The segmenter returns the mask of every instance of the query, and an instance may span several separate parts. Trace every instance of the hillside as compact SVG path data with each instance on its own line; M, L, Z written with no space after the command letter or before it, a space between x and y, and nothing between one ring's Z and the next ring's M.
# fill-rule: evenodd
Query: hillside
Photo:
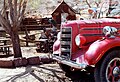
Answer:
M46 1L42 0L37 0L35 1L29 0L27 7L27 12L33 13L37 13L36 12L40 15L42 16L51 14L56 7L63 1L61 0L44 0ZM79 14L80 10L89 8L88 3L87 5L86 0L64 0L68 5L74 9L75 9ZM89 0L89 4L90 3L92 7L96 7L97 6L93 0ZM97 3L99 2L97 1L96 1Z

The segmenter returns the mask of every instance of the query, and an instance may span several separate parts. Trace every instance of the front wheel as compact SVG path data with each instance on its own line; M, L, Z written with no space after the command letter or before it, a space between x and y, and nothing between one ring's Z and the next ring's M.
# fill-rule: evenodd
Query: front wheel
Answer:
M120 82L120 51L119 50L115 50L107 54L107 56L101 61L102 62L97 65L96 66L94 75L95 79L95 82Z

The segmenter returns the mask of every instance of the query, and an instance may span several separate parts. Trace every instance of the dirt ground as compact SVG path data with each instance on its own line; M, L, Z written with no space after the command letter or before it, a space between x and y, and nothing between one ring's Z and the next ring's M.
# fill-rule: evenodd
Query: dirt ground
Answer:
M22 67L12 68L0 68L0 82L71 82L69 78L64 75L66 74L62 71L57 63L52 63L50 64L37 65L33 66ZM37 48L35 47L21 47L23 55L22 53L22 56L28 58L26 57L41 56L47 56L47 58L49 54L47 53L37 53L35 49ZM12 58L13 58L13 56L9 57Z
M0 82L71 82L69 78L66 77L63 71L59 68L58 64L46 64L42 65L33 66L21 67L12 69L0 68Z
M48 64L34 65L29 65L25 67L8 68L0 68L0 82L95 82L92 80L95 80L91 77L89 77L82 75L78 71L74 73L69 73L73 76L71 78L67 77L68 75L66 77L65 71L64 73L56 62L53 62ZM22 52L22 56L27 58L32 57L37 57L35 56L44 57L50 57L50 54L48 53L37 53L35 49L37 48L35 47L21 47ZM11 56L10 55L9 59L13 59L15 57ZM83 80L80 80L81 76ZM12 51L12 47L10 50Z

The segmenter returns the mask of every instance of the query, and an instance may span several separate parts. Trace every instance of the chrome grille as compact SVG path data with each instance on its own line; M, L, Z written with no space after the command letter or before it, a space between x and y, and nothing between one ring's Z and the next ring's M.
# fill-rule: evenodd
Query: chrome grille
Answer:
M61 31L61 57L65 59L70 59L71 58L70 53L71 55L71 43L72 45L71 40L71 28L62 28Z

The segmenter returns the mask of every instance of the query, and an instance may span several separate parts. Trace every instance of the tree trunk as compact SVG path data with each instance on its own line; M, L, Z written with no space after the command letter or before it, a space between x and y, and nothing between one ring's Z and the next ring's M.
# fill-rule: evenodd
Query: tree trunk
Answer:
M12 41L14 54L14 58L22 57L21 49L20 46L20 42L18 34L18 32L14 32L16 31L12 32L11 33L11 39Z
M91 6L88 1L89 0L86 0L86 2L89 7L90 9L91 7Z
M25 29L26 39L26 47L30 46L28 44L29 35L28 37L28 34L27 27L25 25Z

